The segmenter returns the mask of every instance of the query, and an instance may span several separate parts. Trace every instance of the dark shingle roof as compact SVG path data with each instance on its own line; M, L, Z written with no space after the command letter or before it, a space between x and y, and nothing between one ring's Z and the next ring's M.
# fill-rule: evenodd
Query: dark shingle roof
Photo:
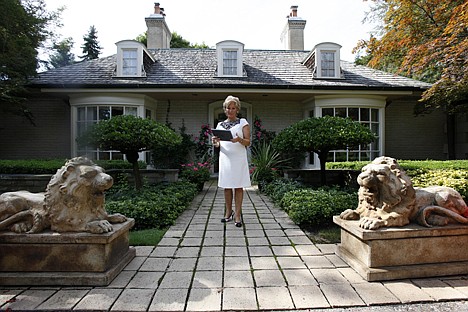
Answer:
M32 85L52 87L80 87L84 88L107 87L135 87L142 88L149 87L153 88L162 87L225 87L301 88L322 88L351 89L359 88L422 89L428 88L430 85L419 81L357 65L350 62L341 61L341 67L345 79L314 79L312 71L302 64L303 60L309 55L310 51L268 50L244 50L243 57L244 69L247 76L240 78L221 78L216 76L217 59L215 49L160 49L151 51L156 61L149 69L146 77L138 78L124 78L114 77L116 65L116 55L79 63L41 73L39 77L32 81Z

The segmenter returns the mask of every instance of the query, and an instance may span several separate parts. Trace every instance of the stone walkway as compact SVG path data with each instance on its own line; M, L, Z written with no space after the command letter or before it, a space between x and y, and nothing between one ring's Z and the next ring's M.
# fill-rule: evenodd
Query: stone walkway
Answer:
M222 191L213 184L205 185L204 191L197 196L191 205L167 232L158 246L137 247L137 256L108 287L0 287L0 311L206 311L237 310L246 311L269 310L323 309L327 311L348 308L352 311L377 311L409 303L418 304L456 301L464 303L468 296L468 276L377 282L366 282L334 253L336 245L330 244L313 244L305 234L290 220L286 214L254 189L246 189L243 214L244 227L236 228L233 222L222 224L224 200Z

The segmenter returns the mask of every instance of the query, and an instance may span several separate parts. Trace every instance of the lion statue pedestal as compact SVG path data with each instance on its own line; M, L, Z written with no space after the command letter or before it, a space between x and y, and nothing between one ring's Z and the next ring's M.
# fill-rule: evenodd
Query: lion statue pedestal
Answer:
M112 186L114 180L104 170L85 157L76 157L66 162L50 180L45 193L32 193L25 191L9 192L0 194L0 285L16 286L29 285L92 286L107 286L135 256L135 249L129 246L129 231L133 226L135 221L120 214L107 214L104 204L104 192Z
M372 281L468 274L468 208L461 195L454 189L442 186L433 186L425 188L414 188L410 179L394 158L382 156L377 158L371 163L365 166L357 179L360 186L358 193L359 201L357 209L344 211L341 215L333 217L334 223L341 227L341 242L336 253L367 280Z

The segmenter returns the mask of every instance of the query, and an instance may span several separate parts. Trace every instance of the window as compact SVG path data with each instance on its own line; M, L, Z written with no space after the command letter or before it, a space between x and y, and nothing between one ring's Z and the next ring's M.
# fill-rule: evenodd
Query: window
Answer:
M243 44L236 41L229 40L217 43L216 50L217 48L217 77L243 77L243 56L242 58L243 50Z
M329 161L337 162L346 161L370 161L379 156L380 156L380 124L379 109L375 108L351 107L331 107L329 108L322 108L322 116L336 116L345 118L348 117L359 122L372 130L372 132L376 135L377 139L373 142L367 145L362 145L351 147L346 150L339 150L331 151L328 157Z
M122 71L123 75L134 75L134 76L138 74L137 67L138 69L137 53L137 49L123 49L123 58Z
M313 72L314 78L321 79L343 79L340 66L340 52L341 46L335 43L325 42L316 45L309 55L303 60L302 64L308 68Z
M321 76L324 77L335 77L335 52L326 51L322 51L321 54Z
M96 123L102 120L107 120L113 117L121 115L130 115L137 116L137 107L100 105L96 106L77 106L77 135L78 137L82 135ZM124 155L117 151L104 151L97 148L86 146L78 146L77 153L79 155L85 155L89 158L99 160L107 160L124 159Z
M223 51L223 75L237 75L237 51Z
M117 47L117 62L116 67L115 76L120 77L145 77L146 73L145 69L149 68L155 61L154 57L152 55L146 48L143 44L137 41L133 40L124 40L116 43Z

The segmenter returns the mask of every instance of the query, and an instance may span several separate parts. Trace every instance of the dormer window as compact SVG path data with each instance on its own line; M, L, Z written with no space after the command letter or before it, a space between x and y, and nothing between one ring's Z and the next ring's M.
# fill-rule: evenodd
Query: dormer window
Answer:
M116 43L117 47L117 63L115 76L120 77L146 77L146 72L145 68L149 68L149 63L154 63L155 61L153 57L143 44L137 41L131 40L124 40Z
M138 73L137 67L138 67L137 49L122 49L122 74L125 76L136 76Z
M329 77L334 78L335 76L335 56L336 52L334 51L322 51L320 52L321 56L320 55L321 63L320 61L321 69L321 77Z
M243 77L243 56L243 44L239 42L230 40L228 41L224 41L217 43L216 47L217 51L217 77Z
M341 46L337 44L328 42L316 45L312 51L304 61L303 64L309 68L313 71L314 78L321 79L338 79L343 78L341 73L340 62L340 50Z

